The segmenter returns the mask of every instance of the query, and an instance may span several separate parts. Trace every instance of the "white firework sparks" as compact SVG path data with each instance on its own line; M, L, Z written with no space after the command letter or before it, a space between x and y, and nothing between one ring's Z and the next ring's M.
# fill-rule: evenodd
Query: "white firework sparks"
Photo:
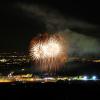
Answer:
M55 40L52 38L50 38L47 42L43 43L40 42L34 45L33 46L30 51L31 51L32 55L31 53L33 59L38 59L36 60L42 59L54 57L58 56L61 52L62 51L61 48L61 43L60 45L59 41Z
M40 38L40 37L35 40L34 38L31 42L30 49L30 55L33 61L35 61L38 65L39 66L40 64L40 69L47 71L47 70L51 70L55 69L55 70L59 68L59 66L65 62L66 56L66 52L64 46L63 41L61 37L62 36L51 35L53 36L42 38Z

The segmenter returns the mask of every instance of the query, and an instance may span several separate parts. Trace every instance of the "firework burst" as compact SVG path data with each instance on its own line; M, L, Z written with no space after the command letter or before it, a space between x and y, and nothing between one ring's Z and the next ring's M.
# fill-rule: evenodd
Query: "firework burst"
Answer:
M64 44L64 39L61 35L55 34L52 35L44 34L38 37L33 38L30 44L30 56L33 62L35 62L36 66L37 64L37 69L41 70L42 71L50 71L57 70L59 69L61 65L63 65L67 58L66 51L65 42Z

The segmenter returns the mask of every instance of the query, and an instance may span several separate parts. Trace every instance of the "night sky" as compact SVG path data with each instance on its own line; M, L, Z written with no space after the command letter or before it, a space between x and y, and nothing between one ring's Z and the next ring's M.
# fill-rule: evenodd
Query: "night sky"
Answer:
M66 40L69 44L68 53L68 57L73 56L80 56L95 55L100 58L100 18L99 11L100 7L98 2L93 2L89 3L80 1L81 2L73 2L65 0L25 0L22 1L18 0L17 1L11 2L0 2L0 52L10 52L14 51L21 52L28 52L29 45L32 38L41 33L48 32L49 34L54 33L59 33L64 35ZM76 63L67 63L65 69L62 69L60 72L64 74L65 73L74 75L78 74L82 74L89 73L87 74L94 73L92 74L99 73L100 68L98 64L94 64L90 63L88 64L80 63L82 64L78 63L74 62Z
M86 39L87 42L91 43L93 42L93 45L91 44L90 50L92 48L96 48L96 50L92 50L96 52L97 48L99 50L100 33L100 21L99 8L100 8L97 4L99 3L94 3L88 4L85 2L71 2L59 0L55 0L53 1L49 0L43 1L45 0L36 0L38 1L32 0L34 1L26 1L22 2L18 1L14 2L1 2L0 5L0 52L12 51L16 51L20 52L27 51L30 40L37 34L40 33L52 31L50 32L61 32L66 31L65 27L67 24L67 30L70 30L72 34L70 35L72 36L71 38L73 43L78 43L75 41L78 41L80 37L83 38L83 41L80 40L80 44L78 44L80 51L83 50L83 52L89 52L89 50L85 49L83 49L88 47L88 45L85 48L84 43ZM73 45L70 47L76 48L74 49L76 50L71 50L71 52L77 50L76 47L73 47ZM40 9L38 10L32 11L32 9ZM60 17L58 15L58 19L56 18L57 16L56 11ZM54 19L57 19L55 23L54 24ZM73 32L74 33L76 34L75 36L74 36ZM47 10L47 15L45 10ZM87 40L91 39L88 42ZM79 37L77 38L73 38L75 37ZM93 6L97 5L96 6L96 7ZM96 47L94 47L95 44ZM66 20L68 21L63 21ZM78 36L77 34L76 33L78 33ZM41 13L42 11L42 15ZM50 15L50 19L49 17Z

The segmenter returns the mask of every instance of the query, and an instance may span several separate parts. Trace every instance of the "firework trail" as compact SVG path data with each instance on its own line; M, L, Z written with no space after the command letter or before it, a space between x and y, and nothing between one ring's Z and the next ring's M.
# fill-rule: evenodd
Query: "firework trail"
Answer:
M67 58L66 51L66 49L64 39L61 35L57 34L49 35L47 33L45 34L44 34L38 37L33 38L30 44L30 56L33 62L35 62L36 66L37 64L37 69L40 69L42 71L51 71L55 70L55 71L57 70L63 65Z

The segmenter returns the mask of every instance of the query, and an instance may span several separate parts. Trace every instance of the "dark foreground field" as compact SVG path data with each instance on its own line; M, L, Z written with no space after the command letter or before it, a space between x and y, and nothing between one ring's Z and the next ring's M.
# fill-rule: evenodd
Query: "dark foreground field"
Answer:
M33 100L38 100L36 99L43 100L51 100L49 99L54 100L52 99L58 100L56 99L61 100L80 99L78 100L83 99L81 100L86 99L87 99L87 97L91 98L95 98L96 99L100 94L100 81L79 81L63 82L60 81L56 83L19 83L21 82L17 83L16 82L14 83L4 83L0 84L0 97L10 97L10 98L14 96L15 97L18 99L20 99L22 97L28 97L29 99L33 98Z

